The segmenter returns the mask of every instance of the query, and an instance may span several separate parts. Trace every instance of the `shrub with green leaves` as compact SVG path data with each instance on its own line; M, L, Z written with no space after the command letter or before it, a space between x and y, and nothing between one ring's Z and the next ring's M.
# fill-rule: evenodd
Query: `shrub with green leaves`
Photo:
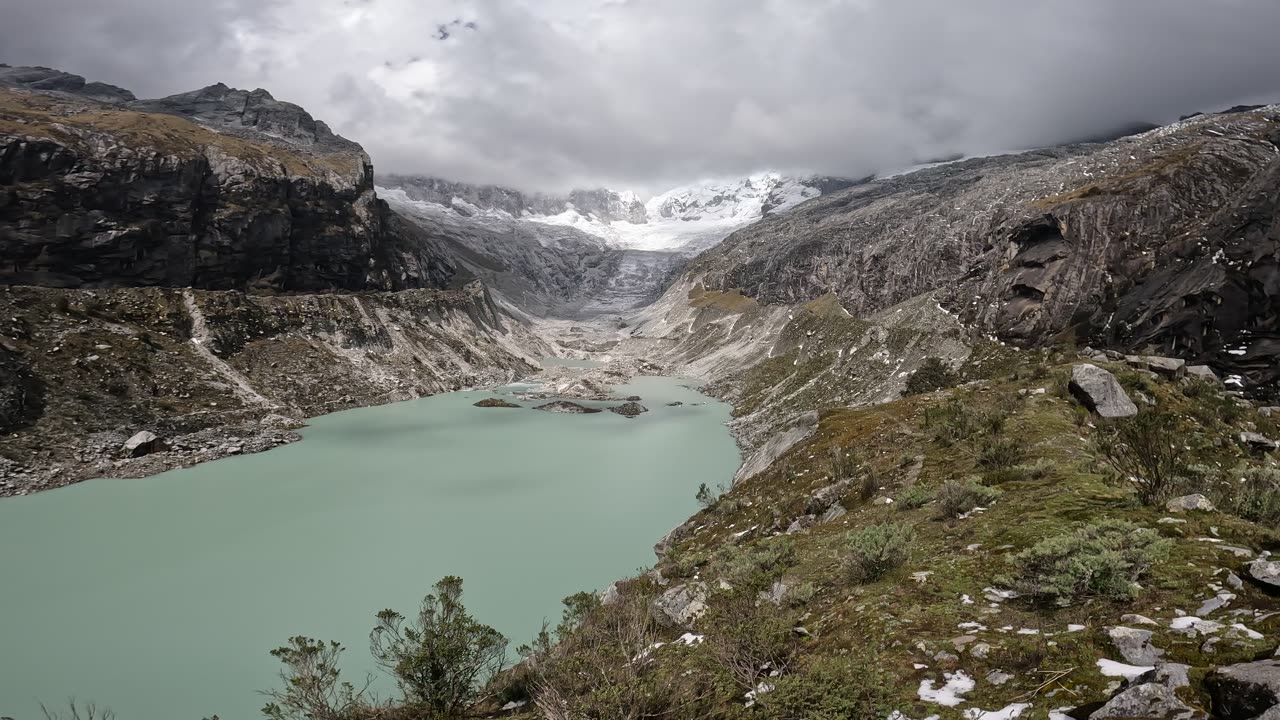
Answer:
M933 493L921 485L917 483L901 491L895 501L899 510L905 511L915 509L923 506L933 499Z
M1140 501L1144 504L1157 504L1168 498L1177 487L1180 470L1186 465L1179 444L1179 430L1176 416L1158 409L1148 409L1131 418L1118 418L1108 423L1100 424L1095 438L1098 448L1117 472L1135 486Z
M1220 509L1248 520L1274 527L1280 526L1280 468L1270 467L1246 467L1238 467L1229 473L1224 487L1217 495L1217 504Z
M1133 599L1137 593L1136 581L1154 565L1167 556L1172 544L1150 529L1143 528L1126 521L1109 519L1082 527L1072 532L1047 538L1012 557L1016 574L1000 580L1023 594L1064 604L1082 597L1102 597L1115 600Z
M877 664L854 661L848 658L824 656L813 659L797 671L785 675L774 683L774 689L761 697L763 717L773 720L844 720L848 718L884 718L893 710L891 689L892 683L885 677Z
M715 564L720 577L734 587L761 588L769 586L795 563L795 548L791 538L779 537L760 541L744 546L728 546L718 554Z
M1026 457L1027 453L1024 445L1020 438L1012 437L990 437L983 442L977 461L980 467L987 470L997 470L1012 467L1022 462Z
M911 374L906 383L904 394L911 395L937 391L955 386L959 380L958 376L945 361L937 357L927 357L917 369Z
M844 562L846 574L851 581L857 583L872 582L905 563L909 559L914 535L912 526L900 523L883 523L869 526L848 534L846 539L847 555Z
M971 478L964 481L948 481L939 488L934 498L937 502L939 515L943 518L955 518L969 512L978 507L987 507L1002 494L998 489L984 486Z

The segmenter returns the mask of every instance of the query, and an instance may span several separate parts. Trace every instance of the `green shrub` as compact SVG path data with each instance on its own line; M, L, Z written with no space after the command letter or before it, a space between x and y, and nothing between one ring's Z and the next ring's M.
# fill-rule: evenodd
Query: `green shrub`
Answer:
M915 509L923 506L932 500L933 494L927 489L918 483L916 483L900 492L896 500L897 505L899 510L905 511Z
M875 524L850 533L846 537L847 554L844 564L847 577L854 583L864 583L873 581L905 563L910 555L914 532L910 525L895 523Z
M917 369L908 378L904 391L904 395L911 395L937 391L955 386L959 380L958 376L945 361L936 357L927 357Z
M982 468L988 470L995 470L1012 467L1022 462L1026 457L1026 450L1021 440L1014 437L994 437L984 440L978 459L978 465Z
M496 630L477 621L467 613L461 601L463 579L449 575L435 585L435 594L425 596L416 619L410 620L392 610L384 610L377 614L378 623L370 633L371 651L378 665L394 675L407 701L419 704L439 717L460 717L477 698L478 691L505 665L507 639Z
M795 551L794 544L790 538L780 537L756 542L746 546L729 546L720 552L716 559L716 568L721 578L734 587L740 587L761 589L770 585L795 563Z
M269 702L262 709L263 715L271 720L309 720L313 719L334 720L355 716L361 709L367 707L362 690L358 690L349 682L340 681L339 660L344 648L336 642L325 642L301 636L290 638L289 644L272 650L270 654L280 660L284 667L279 674L285 688L266 692Z
M1173 415L1157 409L1148 409L1131 418L1119 419L1099 425L1095 438L1098 448L1117 472L1135 486L1140 501L1148 505L1157 504L1169 497L1177 486L1178 474L1185 463L1178 445L1179 431L1177 420Z
M789 589L786 594L784 599L788 606L793 607L801 607L808 604L817 593L817 587L811 582L803 582Z
M1015 575L1001 581L1025 595L1066 603L1077 598L1095 596L1118 600L1133 599L1137 592L1136 582L1153 565L1167 556L1172 543L1163 539L1153 530L1139 527L1129 522L1113 519L1087 525L1072 532L1047 538L1014 556Z
M1229 480L1235 480L1217 495L1217 504L1220 509L1248 520L1272 527L1280 527L1280 468L1270 467L1245 467L1236 469L1230 473Z
M949 481L939 488L935 496L938 506L940 518L954 518L969 512L978 507L988 506L1000 496L1001 492L994 488L984 486L971 479L964 481Z
M877 664L857 662L847 658L824 656L812 660L799 670L776 680L772 691L761 696L763 717L773 720L843 720L851 718L880 718L888 716L893 709L891 691L892 683L885 677Z
M709 508L716 502L716 497L706 483L701 483L695 497L696 501L704 508Z
M944 405L934 408L927 408L924 413L924 427L930 430L934 440L940 444L945 446L983 434L996 435L1002 433L1008 414L1005 409L995 409L984 412L975 411L959 399L953 399Z

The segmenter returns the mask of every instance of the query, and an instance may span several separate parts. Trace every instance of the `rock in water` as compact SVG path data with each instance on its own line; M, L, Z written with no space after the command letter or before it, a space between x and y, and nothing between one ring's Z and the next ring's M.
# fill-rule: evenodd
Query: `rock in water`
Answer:
M1192 494L1171 499L1166 503L1166 507L1169 512L1178 513L1193 511L1198 511L1211 512L1216 509L1212 502L1202 494Z
M603 412L598 408L590 408L571 401L559 400L535 407L534 409L543 411L570 414L589 414Z
M1137 408L1111 373L1094 365L1085 363L1073 367L1069 389L1086 407L1105 418L1131 417L1137 414Z
M622 405L608 408L610 411L628 418L633 418L649 410L647 408L635 402L628 402Z
M143 430L136 433L124 443L123 449L126 454L131 457L140 457L159 450L163 449L163 444L159 437L152 432Z
M1280 658L1221 667L1214 670L1205 678L1205 686L1212 699L1213 717L1228 720L1252 720L1280 704Z
M484 408L520 408L523 406L498 398L486 398L474 403L474 406Z

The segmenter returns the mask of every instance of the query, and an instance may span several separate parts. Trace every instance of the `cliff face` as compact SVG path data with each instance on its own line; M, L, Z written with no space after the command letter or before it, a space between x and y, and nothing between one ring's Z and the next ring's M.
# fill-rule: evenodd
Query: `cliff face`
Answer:
M815 199L782 216L742 229L694 263L688 274L716 290L738 289L766 304L802 303L832 291L854 316L864 316L931 291L967 325L1015 342L1033 344L1072 333L1079 342L1128 349L1147 349L1214 365L1256 386L1273 386L1279 378L1277 321L1278 291L1277 196L1280 192L1279 111L1275 107L1243 113L1201 116L1152 132L1099 145L1079 145L1007 156L968 160L865 184Z
M273 100L265 91L244 92L220 86L155 101L103 100L99 91L88 94L67 78L9 68L0 78L0 256L0 282L65 287L177 286L217 289L252 288L286 291L388 289L444 286L453 277L452 265L429 248L393 236L389 210L375 195L371 162L358 145L338 137L298 107Z

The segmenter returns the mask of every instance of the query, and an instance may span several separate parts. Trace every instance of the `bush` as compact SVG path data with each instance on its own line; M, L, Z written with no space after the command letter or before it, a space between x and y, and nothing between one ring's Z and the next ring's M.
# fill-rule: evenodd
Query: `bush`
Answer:
M846 575L854 583L864 583L873 581L905 563L910 555L914 532L910 525L894 523L876 524L848 534L846 540L848 555L845 560Z
M794 544L790 538L780 537L757 542L747 546L729 546L719 553L716 563L716 568L722 578L732 586L759 589L767 587L782 576L785 571L795 563L795 551Z
M997 470L1012 467L1022 462L1026 457L1026 450L1021 440L1013 437L993 437L984 441L977 462L980 467L987 470Z
M435 585L436 594L425 596L416 620L407 623L405 617L391 610L384 610L377 615L378 623L370 634L371 651L378 665L394 675L407 700L421 705L442 718L460 717L476 699L478 688L489 682L505 663L507 639L494 629L478 622L467 613L461 601L462 579L449 575Z
M994 488L984 486L970 478L966 481L949 481L939 488L934 498L938 502L940 518L955 518L971 511L977 507L983 507L988 506L1000 496L1000 491Z
M341 720L355 716L365 705L362 690L358 692L350 682L341 682L338 663L344 647L335 642L325 642L297 635L289 640L289 644L272 650L270 654L280 660L285 667L279 673L285 689L265 692L270 701L262 710L263 715L271 720Z
M946 362L937 357L927 357L917 369L908 378L904 391L905 395L919 394L941 390L955 386L959 379L957 375Z
M772 669L782 670L795 647L796 638L791 631L793 625L787 612L769 602L760 602L755 592L736 588L731 591L717 594L712 598L706 619L706 646L719 666L727 670L740 693L753 690L766 679Z
M1134 484L1141 502L1148 505L1157 504L1167 498L1177 486L1178 473L1184 464L1175 442L1178 431L1176 418L1171 414L1155 409L1148 409L1134 417L1100 425L1096 434L1096 444L1111 465L1121 476Z
M1002 579L1004 583L1029 596L1054 600L1064 604L1077 598L1095 596L1118 600L1132 599L1137 595L1136 581L1147 572L1152 565L1167 556L1172 543L1163 539L1154 531L1120 520L1104 520L1078 529L1073 532L1048 538L1014 556L1015 577Z
M896 500L897 507L903 511L915 509L923 506L932 500L933 494L921 485L916 483L900 492Z
M764 718L783 720L843 720L847 718L885 718L892 710L891 684L876 664L862 664L849 659L826 656L815 659L798 672L786 675L774 682L774 689L760 698Z
M1233 481L1225 491L1218 493L1217 504L1220 509L1248 520L1272 527L1280 527L1280 469L1272 467L1246 467L1233 470L1230 477Z
M709 508L716 502L716 497L710 489L705 483L701 483L699 488L695 496L696 501L704 508Z
M924 427L932 431L933 439L944 446L982 434L997 435L1002 432L1008 413L999 409L986 412L975 412L958 399L953 399L940 407L926 409L924 415Z

